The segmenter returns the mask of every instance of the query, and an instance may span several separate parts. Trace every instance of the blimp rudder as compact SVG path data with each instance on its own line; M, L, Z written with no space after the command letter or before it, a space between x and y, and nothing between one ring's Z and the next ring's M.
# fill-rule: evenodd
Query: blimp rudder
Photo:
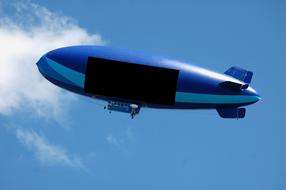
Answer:
M237 67L232 67L225 72L224 71L225 74L237 79L243 82L242 84L235 83L230 81L226 81L220 84L221 87L231 89L235 91L240 91L244 95L239 98L245 105L253 104L261 99L260 97L255 90L248 86L250 85L253 74L253 72ZM217 111L219 115L223 118L244 118L246 113L246 109L244 108L239 107L244 105L238 105L234 107L230 107L233 105L230 106L223 106L216 108Z
M220 117L225 118L244 118L246 113L246 109L244 108L217 108L217 111L220 116Z
M254 72L243 69L239 67L234 66L232 67L223 73L225 73L225 74L233 77L247 84L250 84L252 79L253 73ZM245 90L247 87L249 86L245 86Z

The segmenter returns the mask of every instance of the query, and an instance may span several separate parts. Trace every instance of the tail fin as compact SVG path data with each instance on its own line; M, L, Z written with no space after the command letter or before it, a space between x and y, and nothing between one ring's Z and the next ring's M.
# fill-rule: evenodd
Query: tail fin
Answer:
M217 111L222 118L237 118L235 119L243 118L245 117L246 109L244 108L217 108Z
M253 72L249 71L246 70L238 67L232 67L223 73L225 73L225 74L233 77L237 79L246 83L246 84L250 84L253 74Z

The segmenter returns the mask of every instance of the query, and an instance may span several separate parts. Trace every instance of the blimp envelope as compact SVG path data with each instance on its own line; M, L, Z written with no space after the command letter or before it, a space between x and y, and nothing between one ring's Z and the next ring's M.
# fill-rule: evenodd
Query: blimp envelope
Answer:
M221 117L226 118L244 118L246 111L244 107L260 100L260 96L257 93L250 85L253 74L252 72L238 67L232 67L222 74L218 73L184 62L170 59L163 57L146 55L144 53L101 46L73 46L53 50L43 55L37 63L38 68L42 75L57 86L82 95L103 100L107 102L106 108L110 111L117 111L129 113L132 118L139 113L140 109L145 107L167 109L216 109Z

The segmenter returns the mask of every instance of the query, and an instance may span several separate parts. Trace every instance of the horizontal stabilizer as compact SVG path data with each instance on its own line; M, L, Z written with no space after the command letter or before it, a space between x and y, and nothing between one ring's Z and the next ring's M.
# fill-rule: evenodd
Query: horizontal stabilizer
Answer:
M223 118L234 118L238 119L239 118L243 118L245 117L246 109L244 108L217 108L217 111L219 115Z
M250 84L253 74L253 72L249 71L246 70L238 67L232 67L225 72L224 73L235 78L248 84Z
M247 89L249 85L244 83L237 83L230 81L226 81L219 84L219 85L224 88L232 90L242 90Z

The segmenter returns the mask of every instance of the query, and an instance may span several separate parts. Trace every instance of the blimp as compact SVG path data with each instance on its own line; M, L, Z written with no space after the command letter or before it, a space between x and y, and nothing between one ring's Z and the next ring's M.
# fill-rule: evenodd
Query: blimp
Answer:
M155 56L140 52L131 50L120 49L104 46L97 46L90 45L86 46L73 46L56 49L48 52L42 56L36 64L40 73L50 82L62 88L81 95L105 101L107 105L103 107L110 111L116 111L129 113L132 118L140 112L141 108L168 109L215 109L221 118L244 118L246 111L245 106L253 104L261 99L257 92L250 86L253 72L234 66L231 67L222 74L203 68L194 65L189 62L180 61L160 56Z

